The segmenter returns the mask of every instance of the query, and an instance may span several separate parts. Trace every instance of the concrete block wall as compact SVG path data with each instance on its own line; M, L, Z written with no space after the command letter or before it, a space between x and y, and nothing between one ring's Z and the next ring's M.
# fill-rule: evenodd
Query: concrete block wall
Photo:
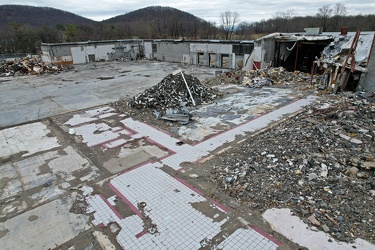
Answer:
M227 56L229 61L229 66L226 68L234 68L233 61L232 49L232 45L230 44L223 44L217 43L219 44L205 43L190 43L190 60L191 60L193 64L198 65L198 63L205 66L211 66L221 68L225 65L222 65L222 58L223 56ZM210 53L213 58L213 54L215 54L215 65L210 64ZM203 54L203 62L199 62L199 54Z
M184 43L164 42L157 42L157 60L163 61L174 62L183 62L183 55L185 54L189 54L189 45L188 43Z

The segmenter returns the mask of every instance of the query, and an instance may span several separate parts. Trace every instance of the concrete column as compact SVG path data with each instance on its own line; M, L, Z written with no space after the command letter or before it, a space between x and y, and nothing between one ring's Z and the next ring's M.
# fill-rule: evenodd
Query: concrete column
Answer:
M372 45L370 57L370 59L367 67L368 71L365 76L365 78L363 84L363 91L367 92L371 92L371 93L375 92L375 42L373 42Z

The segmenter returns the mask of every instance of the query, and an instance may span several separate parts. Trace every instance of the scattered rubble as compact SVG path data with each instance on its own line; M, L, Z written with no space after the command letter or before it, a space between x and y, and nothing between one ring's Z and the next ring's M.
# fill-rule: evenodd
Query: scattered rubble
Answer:
M374 195L375 191L375 152L375 103L364 99L358 99L354 96L337 95L328 97L326 102L317 103L309 107L295 117L235 146L217 157L205 162L203 166L211 169L210 181L215 183L225 192L234 198L243 205L253 209L266 209L274 207L288 207L292 209L294 214L300 217L308 224L330 234L341 241L350 242L359 237L375 243L375 222L374 218L375 208Z
M48 74L57 73L71 69L74 66L66 66L58 64L49 63L45 63L35 58L25 58L21 59L16 59L12 61L0 61L0 77L18 76L27 75L35 75Z
M205 86L200 82L198 78L185 74L168 74L161 82L145 91L132 99L129 103L130 106L140 109L147 108L154 109L159 111L162 110L179 108L185 106L192 106L194 102L198 105L211 102L222 94L217 89ZM191 96L184 81L183 76L185 77L188 86L191 93Z
M178 122L182 124L187 124L192 116L185 106L179 109L168 109L165 111L160 111L160 112L155 110L154 113L157 119L162 119L164 120Z
M206 79L203 83L207 85L212 86L223 84L236 84L254 88L257 88L265 86L278 85L292 85L296 84L311 85L311 75L300 71L289 72L285 68L281 67L277 67L275 68L267 68L255 70L245 71L239 70L235 70L223 73L218 75L214 78ZM314 75L312 81L314 84L319 83L322 76L318 75Z
M298 71L290 72L282 67L272 68L247 71L246 72L243 82L242 84L249 87L258 87L270 85L283 85L298 84L296 83L303 84L309 84L311 80L311 75Z
M203 84L207 85L208 86L214 86L222 84L241 84L245 75L246 71L240 70L231 70L233 71L224 72L220 74L216 75L216 77L204 79Z

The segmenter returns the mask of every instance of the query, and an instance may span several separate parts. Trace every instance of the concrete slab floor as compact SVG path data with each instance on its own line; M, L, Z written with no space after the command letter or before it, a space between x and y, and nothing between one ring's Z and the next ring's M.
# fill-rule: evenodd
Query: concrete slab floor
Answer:
M213 199L205 191L208 183L195 182L190 182L181 178L186 164L201 160L205 157L211 157L218 151L256 131L264 128L314 101L316 97L285 89L268 88L255 90L243 89L233 86L222 86L222 91L230 92L219 104L199 107L193 112L197 121L179 130L164 131L150 124L117 113L108 105L81 110L86 105L92 105L91 100L100 104L105 101L109 102L118 97L112 97L98 101L70 90L63 93L77 96L67 100L64 112L71 109L76 112L55 116L62 110L47 112L45 120L0 130L1 159L0 164L0 244L2 249L100 249L202 249L298 249L305 247L321 246L313 243L325 236L309 231L310 240L300 241L301 235L290 229L295 226L303 234L302 226L285 212L280 214L277 210L267 211L264 216L241 206L229 196L220 200L228 202L222 204ZM66 83L78 82L83 91L91 84L96 85L97 91L100 86L129 74L134 81L138 78L164 77L174 65L166 63L142 63L125 66L121 63L80 65L76 76L73 72L58 75L58 85L47 80L33 82L48 95L59 91L59 85L69 87ZM357 249L371 249L374 245L359 240L355 245ZM11 104L3 104L11 110L18 110ZM24 117L16 118L12 121L26 121ZM100 80L95 78L108 79L116 71L114 79ZM45 109L49 102L42 104L41 109ZM202 75L211 70L202 69ZM146 64L148 69L142 68Z
M56 247L77 236L82 232L89 229L88 220L87 215L69 213L74 201L73 197L68 196L64 198L55 200L36 208L0 223L0 235L1 249L51 249Z
M73 70L57 74L36 76L26 76L5 78L9 81L0 82L1 89L0 96L0 128L7 127L48 117L68 112L105 104L118 100L121 97L131 97L158 83L167 75L181 67L186 73L194 75L201 80L214 76L217 69L204 67L198 67L191 65L182 65L175 63L152 61L138 61L136 62L100 62L81 65L75 65Z

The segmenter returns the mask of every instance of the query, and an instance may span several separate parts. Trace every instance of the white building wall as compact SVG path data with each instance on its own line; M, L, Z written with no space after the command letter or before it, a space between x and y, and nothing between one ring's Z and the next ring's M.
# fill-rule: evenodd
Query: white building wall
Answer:
M199 43L191 43L190 46L190 61L194 64L198 64L198 53L204 53L204 59L205 57L204 64L205 66L209 66L209 60L208 62L209 54L217 54L215 66L218 67L222 67L221 62L221 55L229 55L229 61L230 63L229 68L235 68L235 60L233 60L232 49L232 45L230 44L219 44Z
M86 50L85 50L84 46L79 46L81 47L73 47L71 48L71 52L73 59L73 64L80 64L87 63L88 61L86 54Z
M183 54L185 54L189 53L189 44L187 43L164 42L163 41L157 43L157 59L162 61L177 62L183 62Z
M150 41L145 41L143 45L144 46L144 50L145 58L148 59L153 59L152 46L152 42Z
M254 53L250 54L244 54L243 63L243 70L251 70L252 68L252 61L253 63L252 58Z
M105 60L105 61L109 60L109 56L108 55L113 52L113 48L116 46L113 44L109 44L105 45L99 45L96 47L95 60L98 61Z
M51 63L52 61L51 57L49 53L45 51L42 51L41 56L41 58L43 62L47 62Z
M96 50L96 46L88 46L84 47L86 51L86 56L91 55L95 55L96 53L95 54ZM87 61L89 61L88 59L87 57Z

